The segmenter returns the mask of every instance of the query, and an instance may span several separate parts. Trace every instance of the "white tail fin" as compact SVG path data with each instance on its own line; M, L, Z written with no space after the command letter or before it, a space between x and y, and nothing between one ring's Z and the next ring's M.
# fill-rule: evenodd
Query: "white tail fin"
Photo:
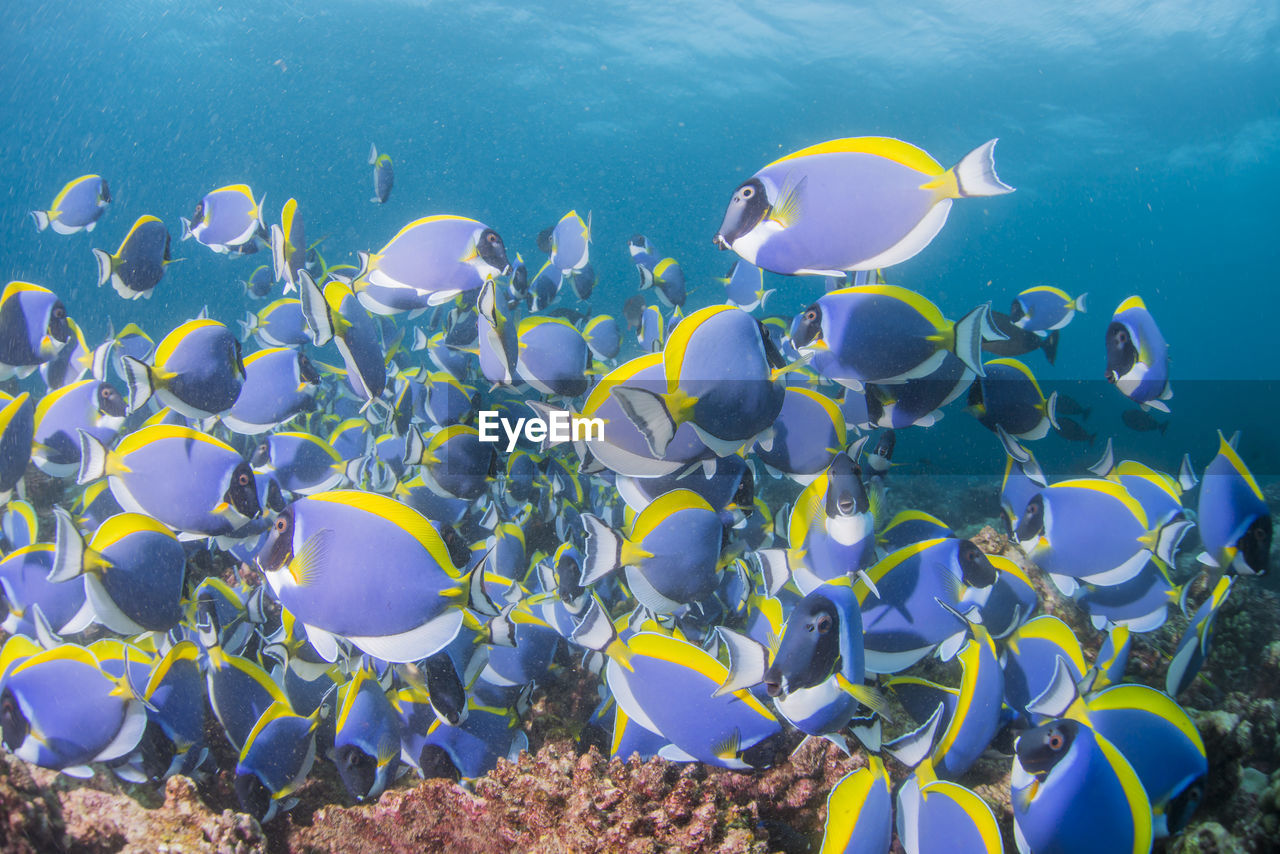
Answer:
M967 154L953 169L956 179L959 195L963 197L1000 195L1013 192L1014 188L1000 181L994 169L994 149L997 139L992 139Z
M135 412L139 409L150 399L154 392L154 384L151 369L147 364L135 358L126 355L121 357L121 365L124 371L129 397L129 413Z
M298 273L298 282L303 314L313 342L317 346L322 346L332 340L334 331L329 308L323 294L310 275L304 269Z
M369 165L373 165L377 162L378 156L378 152L375 144L371 144L371 147L368 162Z
M979 376L985 376L985 368L982 362L981 349L984 331L992 327L988 317L991 303L986 303L975 308L954 324L955 341L953 351L966 367Z
M623 538L600 519L592 514L582 514L581 518L586 529L586 552L581 582L584 586L596 582L618 569L621 565Z
M1087 292L1081 294L1075 298L1073 302L1074 308L1077 312L1084 313L1086 312L1086 299L1088 295Z
M100 287L107 283L111 278L114 270L114 257L102 249L92 249L98 268L98 286Z
M84 570L85 542L69 513L61 507L54 505L53 510L55 521L55 548L52 568L47 578L49 582L61 582L71 580L82 574Z
M677 430L677 425L661 396L648 390L619 386L612 389L611 393L618 402L626 415L645 439L651 451L657 456L662 456Z
M80 438L81 450L80 469L77 478L77 483L83 485L99 479L106 474L108 451L106 445L96 438L83 430L78 430Z
M49 227L50 221L48 214L44 211L34 210L29 213L33 219L38 232L42 232Z

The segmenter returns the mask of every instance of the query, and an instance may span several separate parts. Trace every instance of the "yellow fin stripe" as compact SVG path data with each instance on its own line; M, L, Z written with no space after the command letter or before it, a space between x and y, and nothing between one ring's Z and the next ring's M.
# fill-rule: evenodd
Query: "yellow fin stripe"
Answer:
M831 153L871 154L887 159L928 176L940 175L945 171L944 167L928 154L916 146L893 138L868 136L832 140L807 147L774 161L769 166L806 156Z

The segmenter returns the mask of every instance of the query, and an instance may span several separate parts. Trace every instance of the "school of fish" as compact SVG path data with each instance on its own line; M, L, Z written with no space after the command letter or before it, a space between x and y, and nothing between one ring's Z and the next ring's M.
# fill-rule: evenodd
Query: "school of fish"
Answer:
M595 280L591 218L570 210L537 237L535 273L492 226L458 214L421 216L349 265L328 265L304 232L304 204L290 197L269 226L262 199L243 183L211 190L181 222L181 236L219 254L270 258L241 280L249 307L236 330L205 314L160 330L130 325L90 343L74 319L75 293L12 280L0 299L0 487L3 529L0 712L4 748L25 761L80 778L103 766L133 784L226 771L244 809L264 823L289 808L316 763L331 763L353 800L368 803L405 776L475 779L529 746L520 725L551 668L581 668L599 677L599 701L581 736L607 753L752 770L783 761L782 740L794 729L865 759L830 792L823 852L881 852L1000 852L1005 846L993 809L963 782L972 763L994 750L1010 762L1015 843L1021 852L1141 852L1186 826L1204 793L1209 764L1192 719L1177 703L1211 652L1214 618L1236 585L1268 570L1273 520L1259 485L1226 435L1205 468L1166 473L1110 453L1078 476L1049 483L1029 446L1052 432L1091 443L1082 406L1041 387L1022 355L1055 356L1059 339L1087 299L1044 284L1017 293L1006 315L985 303L952 320L925 296L894 282L892 267L926 249L958 200L1013 192L995 174L993 139L946 168L914 144L863 136L814 144L765 166L733 190L713 244L738 256L703 308L684 310L693 283L642 234L625 242L640 279L619 320L589 310ZM1032 576L1007 557L986 554L924 506L884 518L897 439L918 443L955 400L999 441L1007 460L999 497L1010 537L1103 638L1098 652L1042 607ZM1098 348L1107 381L1132 402L1134 430L1172 406L1168 345L1139 295L1117 306ZM127 300L151 297L172 262L168 225L142 214L116 251L93 247L100 280ZM113 200L103 177L85 174L31 216L39 231L91 232ZM1191 616L1161 691L1123 679L1133 635L1162 627L1173 608ZM371 148L375 204L388 204L395 178L391 156ZM811 295L794 318L765 314L780 287ZM55 482L50 507L26 498L31 478ZM236 764L217 768L208 733L225 736ZM928 658L952 662L945 685L919 675ZM1198 572L1214 574L1204 602L1187 601ZM1179 570L1177 556L1194 542L1203 570ZM895 792L886 763L911 769ZM569 431L509 427L572 424Z

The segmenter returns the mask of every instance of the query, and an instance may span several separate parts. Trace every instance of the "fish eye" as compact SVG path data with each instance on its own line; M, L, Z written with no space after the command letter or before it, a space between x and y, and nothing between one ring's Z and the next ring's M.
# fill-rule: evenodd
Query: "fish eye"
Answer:
M275 520L274 527L275 530L282 533L286 531L288 527L288 521L286 517L280 516Z
M237 483L241 486L248 486L250 481L249 475L245 473L241 473L237 478Z
M58 319L62 319L66 317L66 313L65 308L60 305L56 305L52 310L52 314L53 318Z
M819 318L818 317L816 310L810 309L805 312L805 319L810 322L815 321Z
M748 186L743 188L741 192L742 198L746 199L751 198L754 193L753 188Z
M498 243L499 241L498 235L490 233L487 238L491 244Z
M1057 751L1061 750L1065 744L1065 738L1061 731L1055 730L1047 737L1046 742L1047 746L1052 750Z
M815 622L817 630L821 634L825 634L830 630L832 623L830 616L822 613Z

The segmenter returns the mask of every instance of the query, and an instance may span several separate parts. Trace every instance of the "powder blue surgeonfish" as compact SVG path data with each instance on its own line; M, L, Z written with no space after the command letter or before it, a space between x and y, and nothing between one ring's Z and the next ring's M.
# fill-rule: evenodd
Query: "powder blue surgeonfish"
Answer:
M954 353L969 370L981 375L980 348L989 307L983 304L955 322L945 319L936 306L924 297L908 289L889 285L867 285L835 290L824 295L794 318L790 334L795 347L815 353L810 367L822 375L859 392L866 383L898 383L933 373L942 363L948 352Z
M621 335L616 320L610 315L597 315L586 322L582 330L582 335L593 355L597 358L603 360L609 360L617 357L621 348Z
M620 708L633 723L667 740L659 755L674 762L700 761L710 765L739 769L767 766L772 763L775 742L782 729L774 715L746 688L720 692L729 679L729 670L710 654L694 644L654 631L640 631L621 642L595 599L574 637L592 648L598 647L607 654L606 681Z
M861 613L850 579L842 578L817 587L796 604L784 623L780 639L762 681L780 713L799 729L810 735L834 738L850 721L863 705L879 711L884 708L883 698L865 684Z
M587 390L588 384L586 373L590 360L586 341L575 327L562 318L534 316L521 320L518 329L518 356L516 366L517 375L535 389L545 395L556 395L570 398L579 396Z
M1151 802L1131 764L1113 743L1084 724L1072 719L1056 719L1022 734L1017 741L1011 784L1015 834L1020 851L1077 854L1145 854L1151 850L1153 835Z
M79 777L93 776L88 763L109 761L124 756L135 748L146 727L146 710L124 677L113 678L102 671L98 658L86 647L66 644L42 651L24 636L10 637L0 655L0 715L4 745L18 757L33 764Z
M548 238L550 242L548 251L552 265L564 275L570 271L583 269L589 263L589 245L591 241L590 214L585 222L576 211L570 211L564 215L550 231Z
M30 637L37 637L41 619L55 635L75 634L84 630L93 622L94 614L83 584L51 581L49 575L54 566L55 546L48 543L35 543L10 551L0 562L0 588L8 611L0 627L12 635L24 634Z
M681 424L690 423L706 445L724 456L756 440L770 430L782 407L785 386L776 381L765 338L758 322L748 312L722 305L704 308L683 319L671 335L663 351L663 367L668 386L665 395L626 386L615 386L610 390L633 423L643 433L655 455L662 455Z
M738 260L732 266L726 276L719 280L724 284L726 302L749 312L758 308L764 311L768 298L776 291L772 289L765 289L763 285L763 274L760 268L744 260Z
M247 340L251 334L265 347L295 347L303 345L310 341L301 302L298 298L280 298L266 305L255 314L246 313L246 319L238 322L241 328L241 340Z
M1198 527L1204 546L1204 562L1241 575L1261 575L1268 571L1273 534L1271 513L1259 485L1231 443L1220 432L1218 453L1205 470L1201 483L1198 510Z
M459 216L440 215L418 219L405 226L381 249L374 253L360 253L360 269L352 283L362 305L374 313L389 314L443 304L464 291L475 289L506 271L509 266L505 245L496 231L480 222Z
M183 323L167 335L157 347L150 365L128 356L121 357L129 389L130 412L137 411L154 395L165 406L190 418L199 419L226 412L234 405L242 386L245 374L239 342L225 325L211 319L195 319Z
M953 199L1004 194L1014 190L997 179L993 161L994 139L981 145L948 171L922 150L902 141L881 137L859 137L828 141L794 152L764 167L735 190L714 241L721 249L732 249L747 261L774 273L841 276L846 271L885 268L913 257L932 241L945 223Z
M395 778L400 765L401 735L401 721L382 687L366 667L362 667L338 690L334 745L334 760L342 780L349 793L359 802L375 801Z
M385 153L379 154L375 143L370 150L368 164L374 167L373 176L374 195L370 201L381 204L386 203L394 184L394 165L391 157Z
M1058 482L1041 490L1030 499L1015 531L1015 537L1029 557L1046 572L1065 595L1072 595L1078 582L1113 585L1127 581L1140 573L1153 554L1168 564L1172 545L1167 526L1149 524L1144 508L1117 482L1095 478L1083 478Z
M718 579L718 564L722 534L722 524L718 513L703 497L689 490L677 489L656 499L636 516L628 537L617 533L596 516L586 513L582 517L587 533L587 549L582 581L584 585L597 582L616 570L625 567L627 583L638 602L654 613L665 614L675 612L680 606L701 600L714 592Z
M111 492L124 510L148 515L173 529L194 536L224 536L241 528L260 511L254 476L249 465L236 450L213 437L193 429L171 424L155 424L135 431L110 450L94 437L81 431L81 465L77 480L82 485L107 476Z
M862 607L867 670L878 673L898 673L938 648L942 658L951 659L967 638L967 623L960 615L982 605L996 579L997 570L977 546L968 540L936 539L914 544L885 556L865 571L870 583L857 581Z
M112 441L123 423L127 412L125 402L116 389L108 383L86 378L46 393L36 409L31 462L52 477L67 477L75 473L80 463L79 431L84 430L106 444Z
M118 634L133 635L148 631L167 631L177 625L183 616L179 603L183 590L186 556L182 546L169 529L150 517L135 513L118 514L105 520L89 539L83 536L68 513L55 506L56 538L55 561L50 573L51 582L68 582L82 575L88 600L94 611L96 621Z
M98 285L102 286L110 281L116 292L125 299L150 298L155 287L164 275L166 266L170 263L170 236L162 221L153 216L144 215L136 221L115 254L94 248L93 252L98 265Z
M256 252L268 236L261 213L262 198L255 202L251 189L247 185L239 184L219 188L205 195L197 205L190 220L182 218L183 240L191 238L221 254L250 254Z
M274 274L277 281L284 281L286 293L297 289L297 272L306 266L307 248L304 229L304 221L297 209L297 199L289 198L282 209L280 224L272 226L270 232L270 244L272 252Z
M0 295L0 379L15 375L22 378L35 371L36 367L51 360L71 338L71 332L65 307L56 294L45 288L25 281L11 281Z
M286 703L276 703L265 711L248 736L240 752L235 770L235 789L242 808L262 822L267 822L282 808L287 809L293 805L290 796L306 778L314 762L316 752L315 735L319 722L319 710L310 716L297 715Z
M968 410L984 427L995 432L999 428L1012 437L1025 440L1035 440L1045 437L1051 428L1057 429L1056 405L1058 392L1053 392L1046 398L1030 369L1023 363L1014 359L993 359L984 364L984 372L969 389Z
M867 764L842 778L832 789L827 801L827 816L821 850L821 854L885 854L890 850L893 829L891 787L891 780L882 760L876 754L867 754Z
M453 639L462 625L466 588L454 571L448 548L432 523L407 506L385 496L357 491L330 491L300 499L278 515L257 561L282 606L305 626L308 639L326 661L338 658L338 638L344 638L369 655L393 662L417 661L439 651ZM381 559L371 563L367 556L375 551Z
M250 461L256 474L269 475L276 480L281 489L303 496L330 489L338 485L347 474L347 463L331 445L310 433L291 431L280 431L268 435L259 445Z
M1167 401L1172 398L1172 391L1169 379L1169 360L1167 344L1141 297L1133 296L1123 301L1116 310L1106 332L1106 378L1119 389L1122 394L1146 408L1169 412Z
M651 275L646 275L647 267L639 267L642 274L641 291L651 287L655 288L662 303L669 307L683 306L686 300L687 292L683 270L674 258L664 258L653 267Z
M1013 324L1022 329L1038 333L1046 333L1062 329L1071 321L1076 312L1085 312L1087 294L1082 294L1074 299L1061 289L1043 285L1025 289L1013 301L1009 316Z
M47 210L34 210L29 212L39 232L51 227L58 234L70 234L83 230L92 232L105 208L112 200L106 180L95 174L88 174L75 179L62 188Z
M320 347L332 340L343 358L348 386L366 406L379 397L386 386L386 364L379 329L349 286L341 281L329 282L322 291L304 269L298 275L303 314L314 343Z
M245 375L243 384L233 406L219 418L232 431L243 434L255 434L264 432L315 408L314 396L321 377L307 357L297 350L282 347L259 350L243 359Z

